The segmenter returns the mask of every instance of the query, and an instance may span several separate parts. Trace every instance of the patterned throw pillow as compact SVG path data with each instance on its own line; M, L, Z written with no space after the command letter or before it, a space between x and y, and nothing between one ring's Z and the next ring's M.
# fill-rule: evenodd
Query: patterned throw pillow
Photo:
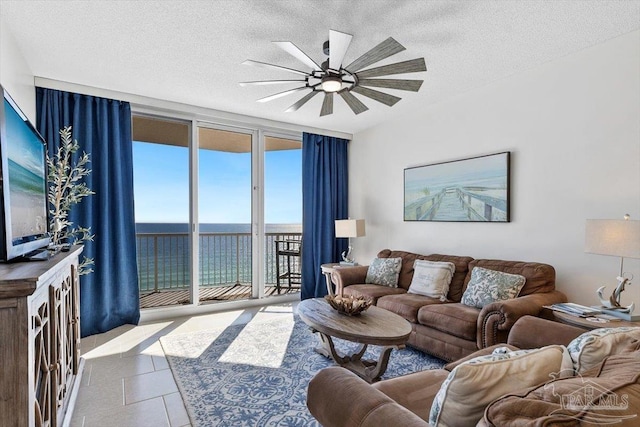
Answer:
M451 281L455 272L455 265L450 262L437 262L422 260L415 260L414 265L414 271L412 281L408 290L408 293L418 294L433 298L437 298L442 301L446 301Z
M640 347L640 327L620 327L616 328L601 328L586 332L576 338L567 346L572 359L575 371L579 374L601 363L605 357L621 353L635 351Z
M365 279L365 283L372 284L376 284L396 288L400 271L402 264L402 258L375 258L371 263L368 268L367 274Z
M459 365L451 371L435 397L430 411L429 422L432 426L441 427L468 425L476 425L482 417L486 406L497 398L516 391L542 384L555 378L560 372L572 371L571 360L565 347L557 344L538 349L500 353L477 357Z
M487 269L479 267L474 267L472 271L471 278L463 295L461 301L462 304L480 309L493 302L511 299L517 297L526 280L524 276L506 273Z

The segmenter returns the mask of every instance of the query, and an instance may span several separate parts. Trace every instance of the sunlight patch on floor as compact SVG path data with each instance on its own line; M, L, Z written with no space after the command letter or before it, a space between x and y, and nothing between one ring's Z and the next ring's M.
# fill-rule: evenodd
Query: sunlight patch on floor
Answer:
M82 354L85 359L91 359L95 358L122 354L138 348L144 349L145 345L144 343L160 331L171 324L171 322L160 322L152 325L137 326L131 325L124 325L102 334L99 334L94 337L95 341L95 346Z
M269 368L277 368L281 367L294 326L293 312L288 315L278 315L282 322L277 322L271 332L266 337L264 333L264 328L259 326L259 322L250 322L239 334L218 361L227 363L240 364L244 364ZM256 358L256 354L261 356Z

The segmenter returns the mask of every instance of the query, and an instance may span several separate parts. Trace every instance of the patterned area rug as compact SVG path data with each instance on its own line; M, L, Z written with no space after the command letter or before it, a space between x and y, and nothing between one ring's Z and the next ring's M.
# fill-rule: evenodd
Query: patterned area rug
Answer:
M309 380L322 368L334 366L334 362L313 351L320 341L299 318L295 317L275 321L255 322L244 325L234 325L224 329L165 336L160 339L194 427L215 426L311 426L318 425L306 408L306 393ZM392 352L387 371L383 378L391 378L417 371L442 367L444 362L413 349L407 348ZM336 339L338 349L344 351L356 349L356 344ZM380 347L370 347L365 354L366 358L377 358Z

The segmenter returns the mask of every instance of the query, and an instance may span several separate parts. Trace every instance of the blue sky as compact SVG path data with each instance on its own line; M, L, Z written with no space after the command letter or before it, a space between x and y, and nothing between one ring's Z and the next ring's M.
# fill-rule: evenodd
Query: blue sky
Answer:
M188 222L189 205L188 188L188 149L184 147L140 142L133 143L135 209L136 222ZM231 153L206 150L200 150L199 184L199 214L201 223L251 223L251 155L247 153ZM301 150L285 150L281 151L270 151L265 154L265 222L269 224L280 223L301 223L302 216L301 165Z

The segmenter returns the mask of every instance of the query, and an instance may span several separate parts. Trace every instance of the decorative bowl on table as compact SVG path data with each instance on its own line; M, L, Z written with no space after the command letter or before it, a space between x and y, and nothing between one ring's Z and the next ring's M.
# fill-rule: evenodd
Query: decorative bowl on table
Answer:
M359 296L344 296L336 295L332 296L328 295L324 298L330 305L333 308L343 315L354 316L358 315L369 308L372 304L372 300L370 298Z

